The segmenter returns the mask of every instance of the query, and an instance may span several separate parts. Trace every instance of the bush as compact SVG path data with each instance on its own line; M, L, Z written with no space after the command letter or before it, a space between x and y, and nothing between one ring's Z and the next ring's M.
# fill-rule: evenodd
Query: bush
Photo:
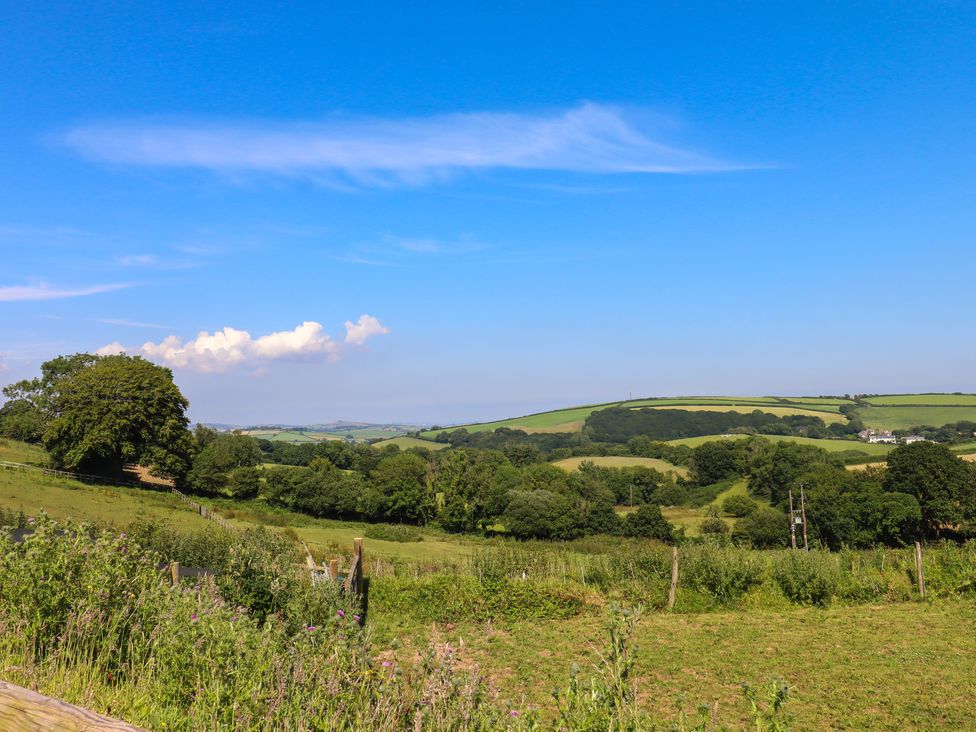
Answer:
M827 552L788 551L780 554L772 561L772 577L788 599L799 604L828 605L838 590L840 582L840 571L834 558Z
M419 542L423 541L423 534L415 527L403 525L379 524L369 524L364 530L364 537L386 541L405 543Z
M673 527L664 517L658 505L644 504L638 510L627 517L623 527L625 535L632 537L650 538L659 540L668 543L672 542L674 533Z
M782 547L786 545L789 529L789 520L785 513L775 509L767 508L762 508L736 522L732 532L732 539L759 549Z
M684 549L680 564L679 581L685 586L698 591L723 603L731 602L739 599L754 586L761 584L763 573L762 564L759 560L740 550L733 547L721 547L713 543L707 542L701 545Z
M747 496L741 495L734 495L725 499L722 505L723 512L732 517L741 518L752 515L758 508L758 503Z
M514 619L562 619L576 616L582 611L584 604L582 588L566 583L544 582L495 576L478 577L439 574L415 578L374 577L370 583L370 607L376 611L408 616L426 622L457 622L470 620Z
M710 517L703 520L700 525L700 532L704 535L720 535L727 534L730 529L727 523L719 517Z
M502 522L509 533L517 538L570 539L582 535L579 513L571 500L564 496L545 490L513 491L502 518Z

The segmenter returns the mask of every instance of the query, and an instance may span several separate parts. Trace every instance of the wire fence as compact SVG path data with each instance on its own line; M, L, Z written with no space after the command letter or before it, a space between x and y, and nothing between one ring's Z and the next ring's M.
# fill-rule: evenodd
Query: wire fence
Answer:
M0 468L14 471L38 473L55 477L77 481L90 484L140 488L144 488L148 485L142 481L132 480L122 480L110 477L61 470L28 464L8 461L0 461ZM236 527L210 508L193 500L173 486L161 486L157 484L152 484L158 487L164 487L201 516L217 524L228 531L237 531Z

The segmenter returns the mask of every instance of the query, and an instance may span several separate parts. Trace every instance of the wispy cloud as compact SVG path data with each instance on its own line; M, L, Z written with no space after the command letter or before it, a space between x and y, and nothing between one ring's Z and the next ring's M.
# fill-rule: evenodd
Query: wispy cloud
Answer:
M390 333L375 317L364 314L355 322L345 321L346 336L341 343L324 331L322 324L314 321L306 321L292 330L275 332L255 338L247 331L229 327L212 332L201 332L194 338L186 341L173 334L157 343L149 341L138 347L127 347L116 341L101 348L96 352L103 355L121 353L140 355L167 366L211 373L220 372L239 366L265 367L271 361L300 358L319 358L332 362L340 358L348 346L363 346L370 337Z
M171 329L171 326L121 319L101 318L96 321L105 324L124 327L162 329L162 330Z
M464 170L499 169L568 171L598 174L617 173L693 173L752 168L665 143L636 116L619 107L588 103L567 110L540 114L484 112L397 119L367 118L337 118L317 123L207 123L136 120L90 124L69 131L63 138L70 147L90 158L116 164L177 168L205 169L231 175L249 172L310 176L320 180L351 181L361 185L423 184Z
M149 254L139 254L137 255L125 255L117 257L116 260L121 266L148 266L156 264L159 262L159 258L155 255Z
M20 286L0 286L0 302L37 301L79 297L99 294L132 287L132 283L101 284L82 287L66 288L52 287L45 283L41 282L35 284Z

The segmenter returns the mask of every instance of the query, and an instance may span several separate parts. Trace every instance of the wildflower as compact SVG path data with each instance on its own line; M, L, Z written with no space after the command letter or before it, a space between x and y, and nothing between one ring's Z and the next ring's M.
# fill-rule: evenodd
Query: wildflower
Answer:
M27 519L27 523L32 525L33 524L35 523L35 519L34 517L30 517Z
M198 616L196 613L192 613L190 617L192 623L193 622L197 622L198 620Z
M512 710L509 712L509 716L514 718L519 716L519 712L516 710Z
M121 532L120 534L120 538L124 539L127 538L127 534L125 532Z
M390 661L383 661L382 664L382 666L387 668L391 666L392 665Z
M235 622L238 618L239 617L235 614L236 615L231 616L230 620L231 622Z
M341 610L338 610L337 614L339 618L343 618L346 616L345 615L344 611L340 609Z
M306 627L306 630L309 632L313 632L317 630L317 627L312 625L310 625Z
M360 620L360 616L358 615L354 615L353 617L356 622L359 622Z

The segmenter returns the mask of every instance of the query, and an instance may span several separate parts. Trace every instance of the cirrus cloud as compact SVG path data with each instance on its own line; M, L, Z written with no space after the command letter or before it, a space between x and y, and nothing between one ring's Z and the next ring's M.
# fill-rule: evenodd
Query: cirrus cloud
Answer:
M346 335L342 343L325 332L322 323L307 321L289 331L278 331L254 338L248 331L227 326L213 332L202 331L189 341L172 334L158 342L147 341L138 347L129 348L116 341L97 350L100 355L123 353L141 356L169 367L193 370L206 373L219 373L238 366L254 366L263 367L275 360L303 358L321 358L332 363L343 355L346 345L364 346L368 338L390 332L376 317L363 314L356 323L345 321Z
M132 287L131 283L100 284L96 285L76 287L50 287L47 283L37 282L30 285L18 286L0 286L0 302L15 302L51 300L87 296L109 292Z
M313 176L339 184L344 180L366 185L423 184L464 170L507 169L561 171L599 174L618 173L689 173L737 170L756 167L727 162L699 152L664 143L638 116L622 108L603 104L585 103L567 110L535 114L504 112L461 113L408 118L336 118L319 122L281 122L277 123L128 120L90 124L70 130L62 138L67 145L86 157L114 164L175 168L202 169L235 175L246 172Z

